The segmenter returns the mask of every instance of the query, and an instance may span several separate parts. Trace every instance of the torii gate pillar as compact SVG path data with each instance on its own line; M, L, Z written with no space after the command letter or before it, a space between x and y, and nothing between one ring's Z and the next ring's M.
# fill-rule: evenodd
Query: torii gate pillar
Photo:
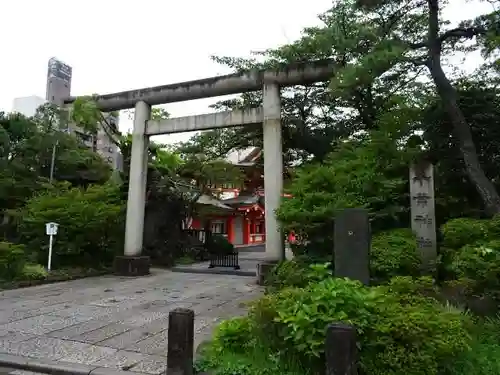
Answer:
M284 238L280 229L278 221L276 217L276 211L279 207L282 195L283 187L283 165L282 142L281 119L281 110L280 89L278 85L273 83L266 83L263 88L263 113L264 117L263 122L264 168L265 210L265 219L266 239L265 248L266 260L273 262L284 260Z
M130 276L143 276L149 274L150 266L150 261L149 256L142 256L146 193L148 158L148 148L149 138L146 134L146 122L150 119L151 111L151 107L143 101L138 101L135 106L135 110L132 140L132 145L129 176L129 184L126 219L124 255L115 257L115 264L114 268L117 275Z

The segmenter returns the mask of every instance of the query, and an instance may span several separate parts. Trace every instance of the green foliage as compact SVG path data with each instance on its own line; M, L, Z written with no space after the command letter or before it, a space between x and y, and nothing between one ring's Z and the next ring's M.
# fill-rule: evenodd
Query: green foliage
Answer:
M321 281L327 278L332 278L331 263L313 264L308 264L294 258L293 260L285 260L274 267L265 281L267 292L273 292L281 290L287 287L297 287L299 288L306 287L309 283Z
M212 234L208 239L206 243L207 250L211 254L218 254L222 255L229 254L234 252L234 245L225 237L221 235L217 234Z
M459 311L443 307L434 299L415 294L410 298L403 298L404 292L412 283L410 278L395 281L395 285L368 288L355 281L330 278L302 289L286 289L275 295L266 296L254 305L249 315L256 323L255 325L279 351L284 351L288 355L297 356L314 368L321 370L324 365L324 345L326 326L333 322L343 322L355 325L358 328L362 370L368 374L407 374L411 375L436 374L456 356L467 350L469 336L465 328L467 320ZM422 283L417 281L417 285L410 289L414 291L422 289Z
M470 346L470 350L459 356L443 375L496 375L500 374L500 346L497 344L500 336L500 320L497 318L478 323L472 333L472 342Z
M0 279L7 280L11 280L21 275L27 259L24 245L19 244L15 244L7 242L0 242Z
M235 352L245 352L248 348L250 344L254 344L252 334L252 328L250 319L247 317L236 317L231 319L226 320L219 324L214 335L214 348L219 351L224 350L229 350Z
M454 251L451 258L451 262L448 266L448 270L454 275L456 279L463 279L473 281L473 289L475 293L494 292L498 293L500 285L500 240L491 240L489 241L480 241L473 244L469 244L464 246L458 250Z
M46 278L47 278L48 274L47 270L42 265L38 264L25 264L21 273L20 279L23 280L42 280Z
M304 368L296 361L290 360L284 361L280 361L278 357L272 354L266 349L265 345L258 345L247 348L244 354L240 352L233 352L229 350L221 351L214 351L209 348L203 354L202 358L195 363L195 374L208 373L215 375L308 375L312 375L310 369Z
M461 248L462 246L483 240L486 240L488 236L489 226L489 221L469 218L459 218L450 220L441 227L441 231L443 235L442 245L445 247L455 249Z
M376 231L406 224L408 207L406 175L409 153L398 148L397 143L388 133L373 133L373 134L345 142L320 165L310 165L299 168L289 190L293 197L284 201L278 211L278 216L285 230L293 231L303 239L311 242L310 246L313 251L317 242L321 243L316 250L323 255L329 255L333 247L333 233L334 217L339 210L352 207L363 207L368 209L372 218L372 229Z
M97 186L92 186L86 189L72 188L48 191L29 200L20 215L21 219L20 228L22 239L33 259L39 263L46 263L48 243L45 233L45 222L55 222L59 224L58 234L55 238L53 254L53 263L55 267L77 265L88 265L97 266L107 264L111 262L115 253L122 249L124 214L124 205L121 199L119 188L112 184Z
M405 275L410 276L418 276L421 264L415 236L411 230L407 229L397 229L379 233L374 236L372 240L370 259L370 266L371 276L379 281L388 280L393 277Z

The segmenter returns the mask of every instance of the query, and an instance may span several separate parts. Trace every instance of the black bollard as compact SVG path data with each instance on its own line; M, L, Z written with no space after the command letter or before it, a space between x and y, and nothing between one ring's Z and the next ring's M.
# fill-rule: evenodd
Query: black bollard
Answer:
M334 323L328 326L325 343L326 375L358 375L357 366L358 356L356 342L356 329L352 326L340 323Z
M195 315L193 310L181 308L173 309L169 314L168 340L167 361L167 368L166 375L193 375L194 325L194 319Z

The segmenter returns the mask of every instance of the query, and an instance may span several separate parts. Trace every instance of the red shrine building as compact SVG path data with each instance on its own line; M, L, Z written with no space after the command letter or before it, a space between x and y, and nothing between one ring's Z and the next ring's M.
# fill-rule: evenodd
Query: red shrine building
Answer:
M241 168L245 176L242 189L228 184L217 186L211 185L212 190L218 195L222 208L209 218L211 231L223 235L234 245L248 245L265 243L266 236L265 229L264 192L263 169L258 163L262 155L261 149L257 147L252 147L247 149L230 152L226 157L227 161ZM203 225L199 219L193 217L190 227L194 229L202 229Z

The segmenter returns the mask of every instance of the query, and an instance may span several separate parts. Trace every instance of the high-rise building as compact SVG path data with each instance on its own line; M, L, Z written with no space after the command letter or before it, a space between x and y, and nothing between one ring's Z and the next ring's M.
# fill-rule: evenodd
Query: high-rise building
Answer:
M71 89L72 67L53 57L48 62L47 80L46 89L46 100L51 103L61 106L63 105L63 100L70 96Z
M46 98L48 102L61 106L63 105L63 101L70 96L71 89L72 67L55 58L51 58L48 63L48 67L46 91ZM118 148L104 129L100 127L95 135L89 133L75 124L70 124L68 129L70 133L76 136L87 146L102 156L114 169L121 168ZM108 113L103 113L104 117L111 126L118 128L118 117Z
M38 108L47 102L41 97L33 95L34 96L20 97L13 99L12 112L19 113L27 117L31 117L35 115Z

